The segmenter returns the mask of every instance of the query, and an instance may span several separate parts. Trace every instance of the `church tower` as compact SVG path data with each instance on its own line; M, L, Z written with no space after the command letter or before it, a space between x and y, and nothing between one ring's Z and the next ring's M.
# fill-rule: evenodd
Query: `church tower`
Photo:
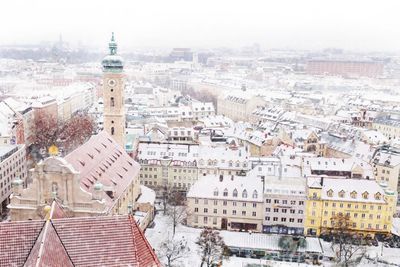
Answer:
M117 55L117 43L115 42L114 33L112 33L111 41L109 44L109 55L105 56L102 61L103 73L103 89L104 111L104 129L112 136L115 141L125 149L125 120L124 97L124 86L123 58Z

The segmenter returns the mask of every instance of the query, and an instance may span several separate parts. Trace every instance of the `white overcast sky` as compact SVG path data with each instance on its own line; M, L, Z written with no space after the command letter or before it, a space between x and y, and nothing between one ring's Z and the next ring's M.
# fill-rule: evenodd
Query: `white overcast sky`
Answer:
M87 45L102 47L108 42L111 30L116 33L117 40L121 47L206 47L227 46L236 47L258 43L264 48L284 48L317 49L329 47L337 47L355 50L400 51L400 0L389 1L381 0L372 1L363 0L265 0L261 1L253 0L242 1L228 0L125 0L1 0L0 5L0 44L16 44L37 43L41 41L55 41L61 33L64 39L76 45L79 41Z

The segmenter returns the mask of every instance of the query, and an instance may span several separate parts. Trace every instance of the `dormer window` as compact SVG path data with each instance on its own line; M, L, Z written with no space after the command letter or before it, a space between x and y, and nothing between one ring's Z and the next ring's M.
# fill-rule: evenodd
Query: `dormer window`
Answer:
M258 196L257 190L254 190L253 193L252 197L254 198L252 199L256 199Z
M234 189L233 192L233 197L237 197L238 196L238 192L237 189Z
M223 194L223 196L226 196L224 197L228 196L228 191L225 187Z
M354 199L357 198L357 192L356 191L352 191L350 195L352 196L350 197Z
M375 194L375 198L376 200L380 200L382 196L381 193L380 194L379 192Z
M368 192L365 191L362 195L362 196L364 199L368 199L368 194L369 196Z
M327 190L327 194L329 197L333 197L333 191L331 188L328 192Z
M342 189L339 193L339 197L344 198L345 194L345 191L343 190Z
M218 189L216 187L214 190L214 196L218 196Z
M245 188L242 193L242 198L247 198L247 191Z

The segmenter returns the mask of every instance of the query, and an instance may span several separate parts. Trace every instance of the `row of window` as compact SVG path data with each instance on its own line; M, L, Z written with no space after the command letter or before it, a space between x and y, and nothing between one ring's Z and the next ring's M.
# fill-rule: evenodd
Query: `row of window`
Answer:
M304 205L304 201L298 201L298 202L294 200L291 200L290 203L290 205L296 205L297 202L299 206ZM280 204L280 200L278 199L274 199L273 202L275 204ZM284 205L288 204L288 200L282 200L281 204L285 204ZM272 199L266 199L266 203L272 203Z
M278 219L278 217L274 217L273 216L272 221L277 222L278 222L279 217ZM287 220L287 218L283 217L282 217L280 221L282 222L286 222ZM295 221L295 219L293 218L289 218L289 222L294 223ZM271 221L271 217L267 216L265 218L266 221ZM303 219L297 219L297 223L303 223Z
M251 211L253 212L251 213L253 217L257 216L257 213L255 211ZM246 211L242 211L241 214L242 216L246 216L247 212ZM237 211L236 210L232 210L232 215L237 215ZM222 212L222 214L226 215L227 214L227 210L223 209ZM208 208L204 208L203 211L203 213L208 213ZM198 213L200 209L196 208L194 209L194 213ZM213 213L216 214L218 213L218 210L217 209L213 209Z
M357 228L357 224L358 223L354 222L351 224L352 228ZM362 229L365 228L365 224L364 223L360 223L359 227ZM379 230L380 230L380 224L376 224L374 229ZM369 223L367 226L367 229L373 229L372 224ZM323 226L328 226L328 221L326 220L323 221ZM330 226L333 227L335 226L335 221L330 221ZM387 226L385 223L383 226L383 229L387 230ZM311 220L311 224L314 225L315 223L315 221L313 220Z
M240 202L238 203L242 203L242 207L246 207L247 206L247 202ZM208 199L204 199L203 202L206 205L208 205ZM218 205L218 200L213 200L213 204L216 205ZM237 202L236 201L232 201L232 205L235 206L237 206ZM258 207L257 206L257 203L254 203L253 201L252 206L254 208ZM195 199L195 204L199 204L199 199ZM225 206L227 205L227 201L222 201L223 205Z
M280 209L279 208L275 208L274 207L273 212L278 213L278 212L287 213L288 209L284 208ZM290 209L290 213L293 214L297 213L296 212L296 210L294 209ZM298 214L302 214L305 212L302 210L298 210ZM267 212L271 212L271 208L266 208L265 211Z
M354 204L348 203L346 206L348 208L352 208L357 209L359 208L359 204ZM330 206L334 208L337 207L337 203L336 202L332 202ZM339 207L342 208L344 208L345 207L344 203L339 203ZM364 204L361 206L363 210L367 209L367 205L365 204ZM369 205L369 209L372 210L374 210L375 205ZM382 210L382 206L380 205L378 205L377 208L377 210ZM325 202L325 207L329 207L329 202ZM316 202L314 202L312 203L313 207L316 207Z
M367 217L367 215L365 213L361 213L361 218L364 219ZM374 215L373 214L369 214L368 217L370 220L374 219ZM329 212L328 211L324 211L324 216L328 216L329 214ZM356 218L358 218L358 213L353 213L353 217ZM379 214L377 214L376 217L376 219L381 219L381 215ZM316 216L316 212L314 211L312 211L312 216ZM333 216L335 216L336 212L334 211L332 211L331 214ZM346 216L351 216L350 212L348 212L344 214L348 215ZM338 212L338 214L342 215L342 212ZM388 216L388 220L390 220L390 216Z
M245 189L244 189L241 194L242 198L247 198L248 196L247 190ZM254 190L252 194L252 198L255 199L258 197L258 193L257 190ZM238 197L238 190L236 189L234 189L232 193L233 198L234 197ZM223 196L226 197L228 196L228 190L226 187L223 192ZM217 188L215 188L214 191L213 195L216 196L220 195L219 194L219 192Z

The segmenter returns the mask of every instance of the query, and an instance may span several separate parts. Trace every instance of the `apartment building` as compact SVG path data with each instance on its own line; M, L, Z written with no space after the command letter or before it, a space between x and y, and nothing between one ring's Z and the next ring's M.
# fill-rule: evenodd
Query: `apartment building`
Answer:
M378 183L386 183L391 190L398 192L399 188L400 163L400 152L396 149L385 146L379 149L378 149L374 156L372 160L372 165L374 170L374 174L375 178Z
M254 175L250 176L220 175L208 175L201 178L192 186L187 195L188 215L188 225L194 227L209 227L224 230L262 232L263 203L262 182L260 178Z
M394 191L389 189L384 185L380 185L374 180L345 179L319 178L307 178L307 200L306 202L304 232L305 235L318 236L323 233L328 235L335 225L335 215L341 214L349 217L349 230L357 234L373 237L377 234L386 235L391 233L393 213L394 213L397 195Z
M13 181L17 179L21 181L22 185L26 186L27 173L26 158L26 154L25 145L0 145L0 215L7 206L9 202L9 198L12 192L12 185Z
M266 102L262 97L249 94L245 92L241 91L239 92L234 92L222 97L218 98L218 102L217 107L218 115L223 115L228 117L235 121L247 121L251 116L253 111L259 107L264 106Z

